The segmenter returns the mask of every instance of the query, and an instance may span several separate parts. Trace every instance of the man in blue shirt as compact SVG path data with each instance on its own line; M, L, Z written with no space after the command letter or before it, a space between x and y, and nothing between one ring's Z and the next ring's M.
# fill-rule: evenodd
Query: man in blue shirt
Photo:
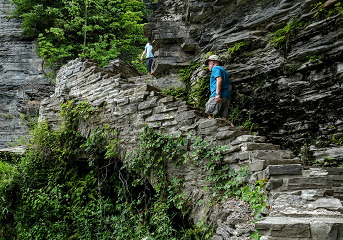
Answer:
M228 119L228 113L231 97L230 91L232 90L232 86L229 77L228 73L220 66L220 61L218 55L211 55L206 61L210 71L212 72L210 80L210 87L211 95L209 100L206 105L206 110L205 112L209 114L209 119L212 119L214 114L218 115L221 118L228 121L233 126L234 126Z
M145 47L145 49L142 55L140 60L143 61L143 57L147 54L146 59L146 67L149 74L150 76L151 74L151 67L153 63L154 57L153 53L152 52L152 45L148 42Z

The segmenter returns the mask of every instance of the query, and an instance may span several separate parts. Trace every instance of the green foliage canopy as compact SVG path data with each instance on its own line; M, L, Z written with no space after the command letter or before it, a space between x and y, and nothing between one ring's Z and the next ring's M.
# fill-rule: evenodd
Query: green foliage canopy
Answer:
M70 60L79 57L86 57L94 60L102 66L106 65L110 59L113 59L119 56L128 62L132 61L142 49L147 40L143 36L143 26L150 14L142 0L35 0L12 0L12 3L17 5L12 17L22 18L23 22L22 26L24 34L29 37L38 37L38 43L37 48L39 53L44 59L47 67L55 66L58 67Z
M0 155L0 239L104 239L146 239L191 240L192 232L188 229L190 225L177 225L174 219L176 214L171 203L164 201L165 197L155 192L143 179L137 184L138 175L133 171L127 171L116 158L118 144L116 131L106 126L93 130L88 139L82 137L80 131L75 123L81 118L86 119L94 117L98 110L89 106L87 102L77 104L72 100L61 104L62 110L61 115L64 120L61 128L56 131L51 129L50 125L44 121L34 124L26 153L22 156ZM75 161L81 156L88 159L88 163Z

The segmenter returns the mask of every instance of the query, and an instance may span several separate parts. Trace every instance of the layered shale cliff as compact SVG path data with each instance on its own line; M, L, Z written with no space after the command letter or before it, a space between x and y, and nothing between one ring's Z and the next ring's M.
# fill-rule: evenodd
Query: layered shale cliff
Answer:
M21 124L21 119L20 114L33 117L38 116L39 103L41 99L50 95L53 90L53 87L49 80L44 76L43 63L36 53L36 42L32 39L26 38L21 35L21 22L14 19L8 19L10 11L14 9L9 0L0 0L0 148L4 148L21 136L26 136L28 132L27 128Z
M255 225L251 224L254 214L247 204L241 201L228 198L221 204L207 207L212 195L203 188L212 184L205 181L208 172L202 170L209 160L203 158L198 168L189 168L194 158L180 169L170 162L166 163L167 176L186 180L182 190L190 201L190 218L196 223L204 221L214 225L213 240L248 239L255 228L260 229L261 239L279 240L294 239L343 239L342 205L343 193L343 170L339 168L309 167L314 160L334 159L337 165L343 162L341 143L343 123L342 113L343 35L342 27L343 17L339 9L341 1L332 0L318 6L319 1L281 0L258 1L246 0L190 0L186 1L162 0L151 23L145 26L145 35L154 41L155 60L152 73L158 78L143 77L119 60L114 61L103 69L90 60L78 59L71 61L58 71L55 93L41 102L40 117L46 120L56 129L61 125L60 104L73 99L77 104L87 100L90 105L99 109L96 117L87 120L79 119L77 126L84 137L89 137L92 131L100 126L109 126L118 130L118 137L125 142L120 147L120 159L127 160L127 153L133 153L138 147L143 126L147 125L166 134L196 136L220 146L228 145L231 149L221 152L221 163L229 169L237 171L245 166L253 173L249 181L252 185L258 180L268 181L262 193L268 195L267 207L261 214L264 218ZM234 86L232 106L239 107L242 119L250 119L260 125L255 135L245 127L230 127L227 122L217 119L208 120L202 110L189 105L183 100L164 95L156 87L179 86L173 74L181 67L188 66L192 61L203 62L204 56L213 53L220 54ZM25 132L19 127L18 112L29 112L42 96L48 95L39 88L50 86L42 74L41 63L35 55L30 55L34 50L34 42L28 42L11 31L1 38L1 100L3 142L8 142L10 132ZM192 75L194 87L200 77L208 77L210 73L201 66ZM284 37L280 44L271 43L277 31ZM1 21L11 26L19 23L2 17ZM187 148L191 149L194 139L187 137ZM2 0L2 9L9 8L8 2ZM292 150L282 150L279 145ZM228 54L228 49L235 50ZM9 43L14 46L6 47Z
M297 152L306 152L309 161L314 161L319 158L320 152L327 147L336 147L335 141L343 137L343 107L343 85L343 19L341 1L331 0L322 3L318 0L270 0L266 1L232 0L221 0L213 1L201 0L177 1L165 0L157 10L151 23L145 26L145 34L154 41L155 60L152 73L157 76L173 71L194 61L201 61L205 54L216 54L221 55L224 67L228 72L233 85L233 94L232 108L238 108L241 113L240 119L252 119L252 122L259 124L258 133L267 137L267 141L279 144L286 148L291 148ZM193 74L194 85L200 77L209 76L208 72L200 69ZM334 150L336 159L342 160L342 155L337 154L341 149ZM231 54L226 52L231 48ZM302 148L306 144L306 149Z
M277 240L300 239L312 240L317 239L342 239L343 233L343 191L343 168L321 168L304 166L301 159L288 150L281 150L279 145L266 143L266 137L253 135L247 128L230 126L228 122L221 119L208 119L202 110L188 105L184 100L164 95L156 88L145 83L150 77L129 77L125 74L117 74L119 69L130 73L130 68L120 61L116 61L102 69L93 62L85 59L76 59L63 66L57 75L56 87L54 95L41 102L40 117L48 122L57 130L62 123L60 118L61 104L73 101L76 105L86 101L94 110L97 106L97 114L90 118L78 117L75 126L83 137L89 138L97 128L108 126L117 130L119 139L123 140L118 147L120 160L130 162L141 141L140 135L146 125L165 135L184 136L187 142L183 149L191 153L190 159L182 164L177 164L168 158L163 161L164 170L168 179L178 178L185 183L178 190L182 192L190 209L189 217L195 224L208 223L213 229L213 240L249 239L255 227L260 230L261 239ZM261 212L262 220L252 225L255 213L246 202L228 197L213 205L208 204L213 198L212 190L217 182L208 180L211 171L205 167L211 161L208 156L198 160L196 156L197 147L193 144L198 141L203 142L210 141L215 146L226 146L230 148L220 151L218 162L225 169L224 174L230 174L230 171L238 171L246 167L253 173L248 181L253 186L257 180L264 181L267 185L257 193L266 195L266 208ZM151 174L150 181L157 177Z

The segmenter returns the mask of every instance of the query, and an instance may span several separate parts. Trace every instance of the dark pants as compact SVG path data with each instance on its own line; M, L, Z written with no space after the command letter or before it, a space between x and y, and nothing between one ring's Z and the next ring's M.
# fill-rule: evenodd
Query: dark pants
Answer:
M148 72L151 72L151 68L153 63L154 58L152 57L148 58L146 58L146 67Z

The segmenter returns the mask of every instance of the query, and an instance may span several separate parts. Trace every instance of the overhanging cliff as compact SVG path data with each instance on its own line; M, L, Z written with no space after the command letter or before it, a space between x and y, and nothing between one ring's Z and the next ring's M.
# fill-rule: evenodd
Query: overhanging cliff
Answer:
M343 137L343 108L342 88L343 72L343 18L341 1L333 0L322 3L316 0L251 1L247 0L239 1L228 0L208 1L204 0L174 1L164 0L150 23L144 27L146 36L154 40L155 61L153 65L153 74L157 76L173 71L194 61L199 61L207 54L221 54L224 67L228 72L233 85L232 109L237 108L241 113L239 120L250 119L255 123L259 124L258 133L267 137L267 141L282 145L282 147L291 148L299 153L304 143L308 146L312 144L311 151L320 148L336 146L334 139L338 140ZM195 82L204 75L204 71L196 71L192 78ZM310 157L309 161L315 161L316 157Z

